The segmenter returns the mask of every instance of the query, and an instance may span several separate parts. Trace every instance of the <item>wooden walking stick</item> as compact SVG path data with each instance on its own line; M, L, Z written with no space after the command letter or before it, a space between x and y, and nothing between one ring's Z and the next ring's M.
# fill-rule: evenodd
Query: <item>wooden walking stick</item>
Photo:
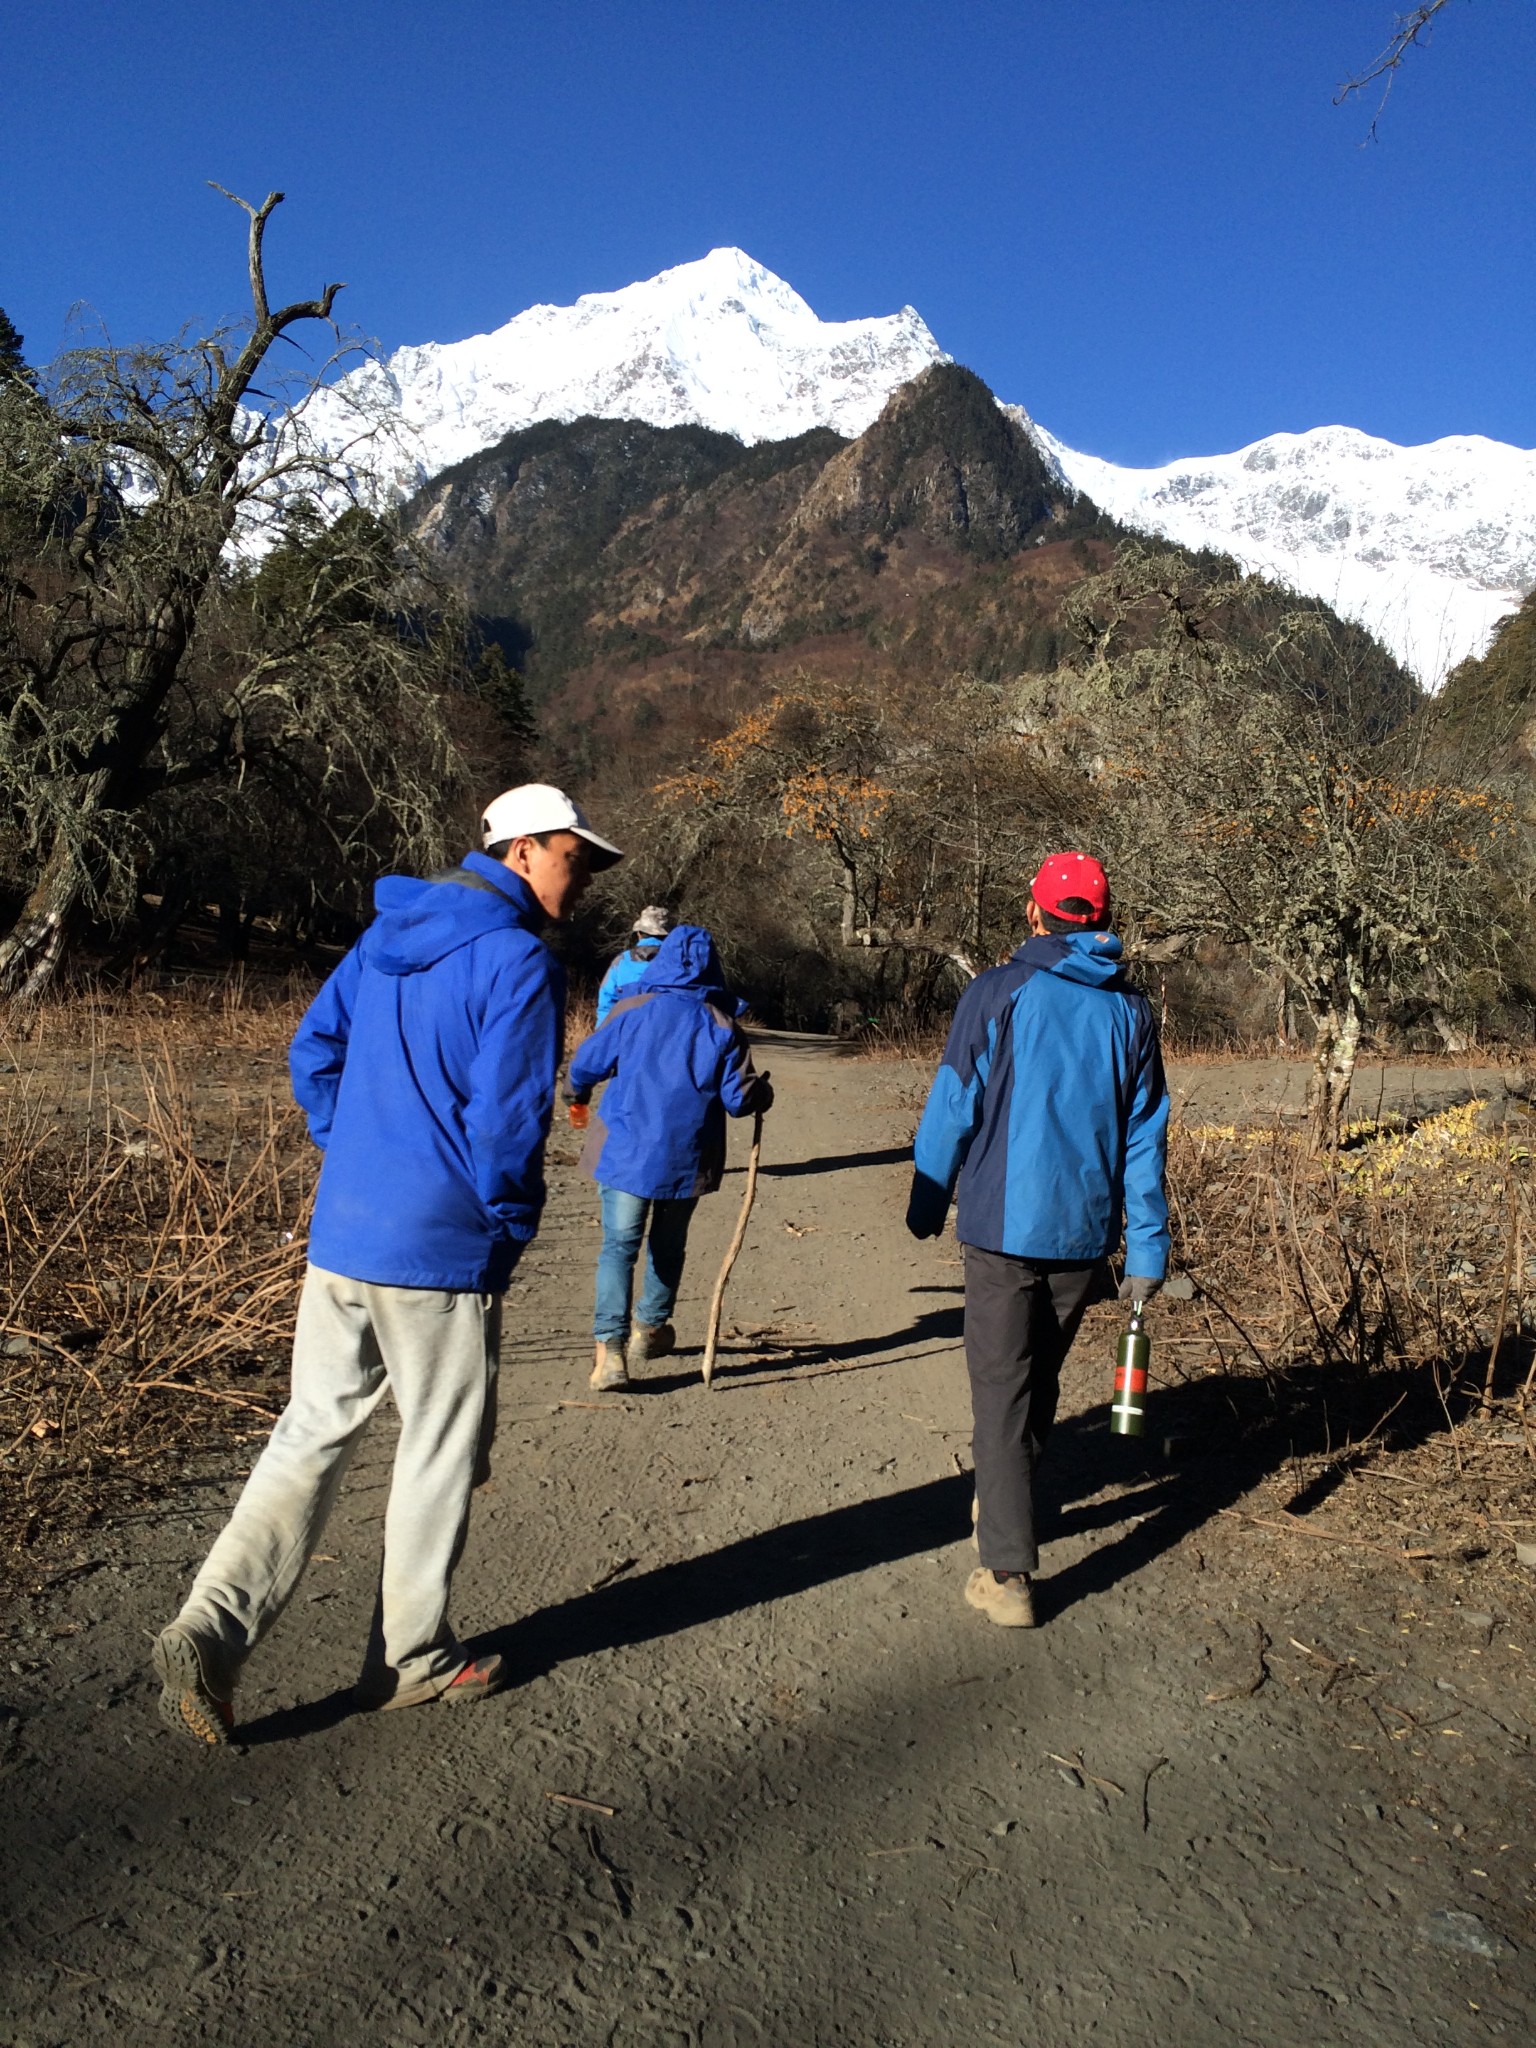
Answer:
M754 1199L760 1159L763 1122L763 1113L759 1110L755 1114L743 1201L732 1238L726 1252L716 1283L710 1307L702 1366L702 1379L706 1387L712 1383L724 1295L729 1276L743 1243Z

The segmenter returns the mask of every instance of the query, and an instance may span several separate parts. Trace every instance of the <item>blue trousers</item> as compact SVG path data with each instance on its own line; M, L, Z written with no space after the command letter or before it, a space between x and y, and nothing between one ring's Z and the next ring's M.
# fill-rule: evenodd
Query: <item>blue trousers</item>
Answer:
M654 1327L666 1322L673 1312L684 1268L687 1235L697 1198L647 1200L613 1188L601 1187L602 1242L597 1269L593 1335L598 1342L623 1345L629 1335L632 1282L642 1243L646 1246L645 1275L634 1319L643 1326Z

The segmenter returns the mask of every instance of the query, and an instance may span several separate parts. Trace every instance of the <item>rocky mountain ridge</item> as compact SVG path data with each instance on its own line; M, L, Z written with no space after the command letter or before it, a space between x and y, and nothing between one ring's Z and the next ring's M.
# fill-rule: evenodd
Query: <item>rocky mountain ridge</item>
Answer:
M604 655L725 647L775 648L902 610L913 591L954 583L982 563L999 562L1029 545L1089 531L1099 515L1050 470L1030 437L1002 413L979 378L946 363L899 387L873 426L850 442L825 429L751 447L707 429L585 419L526 428L436 478L408 503L407 519L439 550L480 615L495 620L511 654L534 650L543 687Z
M1055 673L1076 644L1062 607L1083 578L1109 566L1125 533L1068 484L977 377L955 364L935 364L897 390L872 426L851 442L824 429L751 447L708 429L589 419L524 428L432 480L405 506L406 521L439 553L450 576L522 677L563 772L666 774L698 738L713 737L803 671L925 699L961 677L1005 684ZM1377 682L1394 717L1406 713L1416 693L1387 655L1355 628L1339 625L1341 665ZM1255 587L1239 600L1238 634L1262 641L1296 600L1271 586Z

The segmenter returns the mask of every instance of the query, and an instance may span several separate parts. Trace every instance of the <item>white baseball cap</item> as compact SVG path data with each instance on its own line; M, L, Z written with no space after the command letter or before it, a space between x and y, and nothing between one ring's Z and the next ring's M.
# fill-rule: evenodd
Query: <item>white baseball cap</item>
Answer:
M531 835L568 830L585 840L593 850L590 866L595 873L611 866L624 857L621 850L593 831L581 809L561 790L551 785L532 783L516 787L498 795L486 806L481 823L483 847Z

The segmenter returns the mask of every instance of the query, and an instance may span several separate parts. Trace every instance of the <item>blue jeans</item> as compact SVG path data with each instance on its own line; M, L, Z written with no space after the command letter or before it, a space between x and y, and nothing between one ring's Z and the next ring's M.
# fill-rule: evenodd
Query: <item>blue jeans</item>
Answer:
M684 1269L687 1235L697 1198L647 1200L613 1188L601 1187L602 1242L597 1269L593 1336L599 1342L622 1345L629 1335L631 1287L642 1241L646 1243L645 1276L634 1320L650 1328L665 1323L672 1314Z

